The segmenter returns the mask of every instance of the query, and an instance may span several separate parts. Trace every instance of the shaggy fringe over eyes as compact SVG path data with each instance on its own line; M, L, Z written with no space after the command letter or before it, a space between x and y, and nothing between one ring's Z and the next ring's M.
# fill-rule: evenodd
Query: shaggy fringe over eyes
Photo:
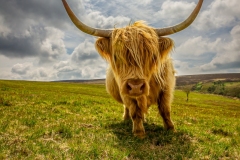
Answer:
M110 40L107 38L100 37L100 39L99 37L95 43L95 47L98 52L103 58L109 62L110 62L110 57L111 49Z
M165 71L172 69L172 64L166 63L166 60L169 59L169 53L173 50L174 46L174 43L172 39L165 37L159 37L159 51L161 55L160 58L161 63L159 64L158 71L154 73L154 76L157 81L161 86L165 86L166 79L165 81L166 74Z
M118 66L115 60L116 59L120 60L124 65L120 65L122 67L117 69L123 73L130 74L126 72L129 71L129 66L133 67L139 67L134 69L138 70L135 74L138 73L140 77L149 72L150 65L154 64L156 67L154 73L153 73L155 78L159 83L160 85L164 85L164 78L163 74L164 62L168 56L168 54L172 49L174 45L172 39L163 37L158 37L158 36L153 28L148 26L142 21L138 21L131 25L124 28L115 29L112 34L111 41L112 39L112 62L116 69Z

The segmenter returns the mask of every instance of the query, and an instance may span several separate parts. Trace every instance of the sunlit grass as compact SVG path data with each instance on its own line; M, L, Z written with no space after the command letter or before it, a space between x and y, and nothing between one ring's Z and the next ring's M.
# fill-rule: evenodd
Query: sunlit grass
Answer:
M161 117L158 114L156 105L151 107L147 116L147 122L144 124L147 134L146 138L142 140L134 137L131 132L132 126L131 122L123 122L122 117L123 109L122 105L116 102L106 93L104 85L43 82L9 81L0 81L0 159L191 159L240 159L240 101L236 99L232 99L220 96L206 94L190 93L189 101L186 103L186 94L181 91L175 91L175 96L172 108L172 118L176 126L177 133L168 132L163 129Z

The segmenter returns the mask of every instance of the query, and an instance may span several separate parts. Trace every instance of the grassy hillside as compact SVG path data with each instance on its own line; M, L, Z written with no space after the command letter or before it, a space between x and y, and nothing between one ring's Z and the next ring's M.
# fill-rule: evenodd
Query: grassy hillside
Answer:
M147 121L144 125L146 130L147 136L143 140L133 137L131 130L132 126L131 122L122 122L122 115L123 110L122 105L117 103L106 93L104 85L44 82L8 81L0 81L0 159L191 159L240 159L240 101L220 96L205 94L191 93L188 102L185 101L186 97L185 93L181 91L176 91L172 109L172 118L176 126L177 132L175 133L165 131L162 126L162 120L158 114L156 105L151 107L147 116Z
M202 93L216 94L220 95L233 97L240 98L240 81L234 82L223 81L217 80L219 81L207 82L199 82L195 84L179 86L177 86L177 89L180 89L185 91L187 90L196 91Z

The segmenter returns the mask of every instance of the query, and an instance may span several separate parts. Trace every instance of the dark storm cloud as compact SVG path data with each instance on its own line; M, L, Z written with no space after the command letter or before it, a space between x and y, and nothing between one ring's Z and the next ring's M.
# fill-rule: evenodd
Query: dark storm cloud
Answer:
M53 61L58 59L60 55L64 54L66 52L64 44L62 38L63 38L63 34L61 31L54 28L48 27L30 27L30 28L21 34L16 34L12 33L5 36L1 36L0 39L0 54L1 54L7 57L14 58L19 57L17 58L32 57L37 56L39 59L39 63L44 63Z
M64 23L63 19L67 19L68 18L63 8L62 1L60 0L59 1L53 0L6 0L1 2L0 9L0 15L4 16L5 21L9 26L12 29L16 30L20 29L24 29L31 24L31 25L44 23L49 25L54 26L60 27L65 24Z
M40 45L43 40L46 39L46 35L47 36L45 31L44 28L31 28L27 30L28 33L24 35L22 34L19 35L12 33L5 36L1 36L0 39L0 54L4 55L7 57L17 57L22 58L32 56L36 56L40 54Z
M61 1L49 0L7 0L1 2L0 9L0 25L6 30L2 30L0 26L0 54L9 57L14 58L12 57L20 58L38 56L40 57L40 63L43 63L45 61L50 61L59 58L57 54L50 53L55 50L62 50L61 45L57 44L51 44L51 49L43 49L44 45L51 35L52 34L62 34L59 32L57 32L53 29L49 29L49 27L62 29L62 28L66 27L67 23L65 23L65 20L69 19L66 14ZM63 39L63 35L57 38Z
M238 60L237 62L231 62L229 63L227 62L223 64L219 63L213 64L219 69L227 69L236 68L240 68L240 64Z
M218 63L213 63L210 65L206 65L202 67L201 66L201 71L205 72L206 71L215 71L219 70L232 69L238 69L240 68L240 64L239 61L234 61L236 62L228 62L222 63L216 62Z

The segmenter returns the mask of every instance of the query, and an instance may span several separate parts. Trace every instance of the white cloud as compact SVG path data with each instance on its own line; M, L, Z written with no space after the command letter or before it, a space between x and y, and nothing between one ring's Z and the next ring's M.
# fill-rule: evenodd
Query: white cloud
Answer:
M240 30L240 25L236 25L230 32L232 39L233 40L228 43L222 43L218 45L218 51L217 55L213 58L211 62L207 64L205 64L200 67L202 71L216 70L229 69L237 69L235 70L239 72L240 70Z
M74 50L71 56L71 65L75 67L74 68L80 71L81 73L82 78L101 78L105 77L105 73L106 69L107 66L105 61L103 60L97 52L94 46L94 43L87 39L86 40L77 46Z
M56 69L60 69L66 67L70 65L69 61L61 61L59 62L55 64L54 64L53 68Z
M56 77L55 76L53 70L49 68L45 67L40 67L38 68L32 68L30 72L28 73L30 74L25 75L26 80L27 79L36 80L40 81L38 80L45 80L43 81L52 80Z
M239 24L240 17L239 0L214 0L208 7L206 10L202 11L199 16L199 20L194 25L197 29L202 30L209 31L207 30L214 29L224 27L228 27L233 25L234 24L238 23Z
M18 63L13 66L11 71L13 72L11 73L15 73L21 75L25 75L30 69L33 65L31 64L33 63L26 63L20 64Z
M0 34L1 36L5 36L11 32L11 30L6 24L3 16L1 14L0 17Z
M136 0L137 5L138 4L142 4L145 5L149 4L154 0Z
M94 43L89 41L87 38L86 40L77 46L74 50L71 56L71 60L74 62L79 63L77 64L82 64L88 60L90 60L99 59L100 57L96 50L94 46Z
M47 71L43 68L39 68L39 73L40 77L48 77L48 75Z
M165 0L161 7L161 10L157 12L154 16L155 18L156 16L156 20L163 20L165 23L173 25L172 24L176 25L174 24L177 22L179 22L179 20L183 20L187 18L185 17L188 17L195 7L197 5L193 2L189 3L185 1L177 1L167 0L166 2Z
M115 16L117 17L110 16L106 17L101 14L101 12L96 11L92 11L86 16L88 23L89 21L89 25L94 26L97 28L107 29L114 28L115 24L117 28L118 27L122 27L129 23L130 21L131 20L127 17L121 16Z
M209 39L204 38L201 36L197 36L199 37L196 37L189 39L183 43L178 47L176 49L177 55L182 57L185 56L198 57L204 54L209 54L211 52L215 52L216 50L216 49L221 41L221 39L219 38L214 41L212 41Z
M64 33L61 31L55 28L51 27L45 27L47 37L42 41L40 48L42 52L41 52L39 56L40 60L39 62L42 63L51 62L57 60L59 60L59 57L64 54L66 54L66 52L65 45L63 40L64 36Z
M7 78L12 79L21 79L26 80L24 79L31 80L52 80L56 79L56 76L54 74L54 70L48 67L38 67L33 65L35 64L27 62L29 63L18 63L12 66L11 73L6 74L8 73L6 72L4 73ZM0 78L2 78L1 76Z
M191 73L192 72L192 68L190 66L189 68L189 63L177 60L174 60L173 63L176 71L176 75L180 75L185 74L186 75Z

